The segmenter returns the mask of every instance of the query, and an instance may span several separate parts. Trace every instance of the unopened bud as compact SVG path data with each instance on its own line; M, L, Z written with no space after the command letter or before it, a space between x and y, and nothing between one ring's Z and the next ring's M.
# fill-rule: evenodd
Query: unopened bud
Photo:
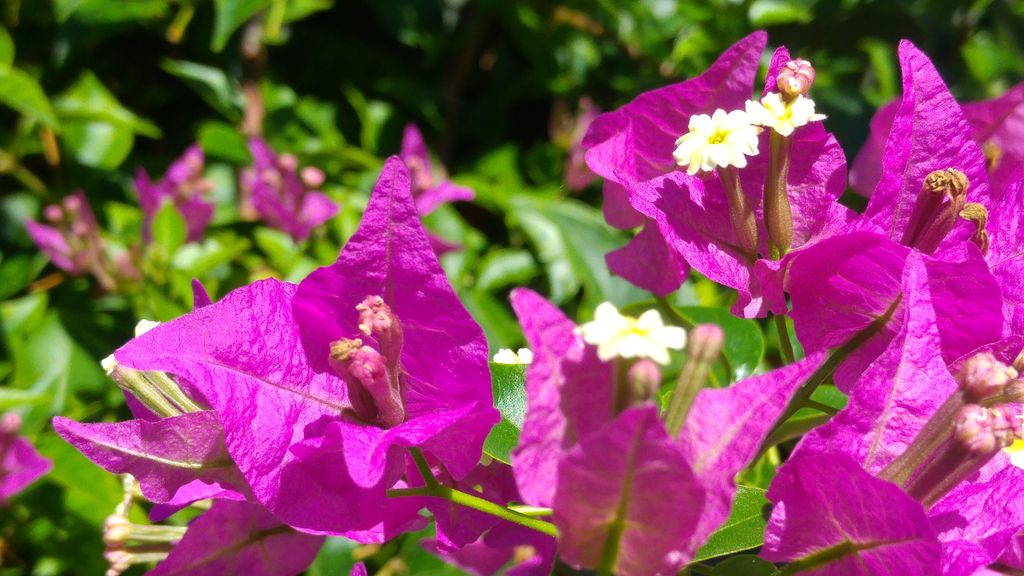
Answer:
M323 171L315 167L309 166L303 168L300 174L301 179L306 186L310 188L318 188L325 182L325 175Z
M689 344L687 348L687 355L704 362L714 362L718 357L722 349L724 342L724 333L720 327L713 324L702 324L694 327L689 334Z
M632 388L636 398L641 401L650 399L654 397L661 385L661 381L662 377L660 367L654 362L645 358L637 361L629 368L627 376L629 383Z
M1006 365L996 359L994 355L988 352L982 352L966 360L957 376L957 380L961 388L970 399L979 400L1001 393L1007 385L1018 377L1017 371L1012 367Z
M969 404L962 407L957 413L954 419L954 437L965 449L975 454L988 454L992 453L1010 444L1006 441L1008 426L1005 415L1002 411L989 409L975 404Z
M789 98L794 98L800 95L806 95L809 91L814 82L816 74L814 69L809 61L802 59L797 59L787 63L784 68L780 71L776 78L777 85L780 92Z
M10 413L6 413L0 416L0 434L5 435L11 435L15 434L20 430L21 424L21 417L17 414L12 412Z
M281 169L288 171L292 171L296 170L298 163L297 158L292 154L286 154L279 155L278 163Z
M718 325L702 324L695 326L688 334L687 357L679 376L665 415L666 428L673 437L678 436L685 421L691 406L699 390L705 385L712 366L721 352L724 342L724 333Z
M45 218L52 223L60 223L63 219L63 212L60 206L56 205L47 205L43 212Z

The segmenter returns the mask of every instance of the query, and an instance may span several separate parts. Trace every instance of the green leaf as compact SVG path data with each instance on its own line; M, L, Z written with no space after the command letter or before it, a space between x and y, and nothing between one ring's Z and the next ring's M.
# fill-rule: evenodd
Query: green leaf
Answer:
M499 249L488 253L479 266L479 275L476 282L476 288L492 292L516 284L525 284L535 276L538 270L532 255L526 250Z
M160 64L164 70L182 80L200 96L209 105L232 122L236 122L241 119L243 103L239 88L227 76L222 70L192 62L166 59ZM238 134L238 130L234 129L234 133Z
M584 289L584 304L592 309L605 300L621 305L647 297L645 292L610 274L604 259L607 253L622 246L627 241L623 234L607 226L599 210L574 200L519 195L512 198L508 212L511 219L510 227L518 223L534 245L548 277L550 299L557 304L563 303L575 294L582 285Z
M213 121L204 123L200 128L198 134L198 141L205 153L212 157L219 158L235 164L246 164L252 161L245 137L234 127L226 123Z
M272 266L286 276L293 266L299 261L302 252L289 235L280 231L268 228L258 228L254 234L256 244L267 257Z
M482 327L489 343L493 346L499 348L509 348L522 341L521 330L507 303L503 300L499 300L489 293L478 290L465 290L458 293L464 305L473 317Z
M214 0L216 13L213 34L211 40L211 49L216 52L222 51L235 31L260 10L270 5L272 0Z
M48 260L46 256L40 253L34 254L19 254L0 260L0 300L10 297L24 289L35 279L45 266Z
M6 28L0 25L0 67L12 66L15 54L15 46L12 38Z
M152 222L152 244L159 249L164 258L169 260L185 242L187 235L186 222L172 202L165 202L158 211Z
M679 307L681 315L691 320L696 324L705 323L715 324L721 327L725 335L723 352L733 368L733 381L745 378L753 374L761 362L765 351L765 338L758 324L751 320L738 318L730 313L727 309L706 307Z
M728 559L716 565L710 574L713 576L770 576L775 574L779 571L775 565L754 555L740 555Z
M62 124L62 140L78 161L87 166L105 169L113 169L120 165L131 151L136 134L158 139L161 134L160 129L150 122L140 118L122 105L91 72L84 72L78 81L56 100L55 107Z
M8 66L0 66L0 102L31 119L38 121L51 128L57 128L58 120L50 103L38 82L22 70Z
M484 444L484 452L496 460L509 463L510 453L518 445L519 437L526 411L526 400L525 383L526 365L499 364L491 362L490 367L492 378L492 390L495 406L501 413L502 419L491 431Z
M85 23L98 25L161 19L166 15L169 9L169 0L132 0L128 2L121 0L54 0L54 12L59 22L64 22L74 16L75 20Z
M754 487L739 485L729 517L723 525L710 536L708 540L696 553L693 561L697 562L759 547L763 544L766 523L765 508L769 503L765 496L766 490Z
M756 28L761 27L792 23L809 23L813 18L813 6L817 0L755 0L750 6L748 13L751 25Z

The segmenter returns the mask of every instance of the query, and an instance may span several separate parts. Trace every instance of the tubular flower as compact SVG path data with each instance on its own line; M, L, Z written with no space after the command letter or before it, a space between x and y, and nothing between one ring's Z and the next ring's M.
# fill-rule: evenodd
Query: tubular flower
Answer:
M604 302L595 309L594 320L579 327L579 331L585 342L597 346L598 356L602 361L608 361L618 357L629 359L634 358L649 358L662 365L669 364L669 349L682 350L686 343L686 333L681 327L665 326L659 313L655 310L647 310L638 319L622 315L612 303Z
M826 119L825 115L815 113L815 102L803 95L797 95L792 100L784 101L778 92L769 92L759 101L747 100L745 107L746 112L752 124L772 129L783 136L791 136L796 128L806 125L811 122L817 122Z
M718 108L712 115L702 114L693 115L689 121L688 132L677 139L673 157L679 166L687 168L687 174L694 175L701 171L710 172L716 168L734 167L743 169L747 164L746 156L755 156L758 152L758 134L760 130L753 125L752 118L745 112L741 110L726 111Z

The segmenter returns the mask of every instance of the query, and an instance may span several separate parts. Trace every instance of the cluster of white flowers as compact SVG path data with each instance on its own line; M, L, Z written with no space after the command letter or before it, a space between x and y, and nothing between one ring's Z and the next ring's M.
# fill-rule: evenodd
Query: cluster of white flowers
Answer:
M825 119L824 115L815 113L815 102L801 93L792 94L785 99L780 92L773 91L762 97L760 101L748 100L743 110L726 111L719 108L711 114L697 114L690 117L687 133L676 139L673 156L678 166L687 168L687 173L691 175L728 167L744 168L747 164L747 156L758 155L758 136L762 128L768 128L783 136L791 136L796 128ZM809 86L810 80L800 86Z

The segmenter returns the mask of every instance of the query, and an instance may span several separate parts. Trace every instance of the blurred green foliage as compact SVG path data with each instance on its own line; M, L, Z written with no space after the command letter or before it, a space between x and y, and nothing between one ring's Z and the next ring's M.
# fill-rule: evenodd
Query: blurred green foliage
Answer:
M598 184L574 195L563 185L564 143L551 135L552 116L587 95L607 111L644 91L699 73L727 46L756 27L770 30L772 46L784 45L817 65L816 101L851 158L866 137L870 113L900 91L894 48L899 38L910 38L934 59L957 96L968 100L995 96L1024 77L1024 0L568 0L347 0L6 0L0 11L0 405L25 417L24 431L56 465L54 472L0 512L0 574L95 574L103 570L102 521L121 497L121 484L86 461L48 429L54 413L90 421L122 419L127 415L120 393L104 376L97 362L130 337L137 318L170 319L191 309L191 278L200 278L215 297L256 278L271 275L294 281L332 258L355 228L382 159L398 151L403 124L415 121L457 182L475 188L478 200L445 207L426 218L427 226L464 248L442 260L466 305L483 326L493 348L518 346L522 335L505 301L512 286L532 285L584 319L605 299L624 305L646 299L645 294L607 273L602 256L627 238L603 224ZM78 188L85 190L112 246L125 250L137 247L142 219L131 178L138 166L157 176L193 141L203 146L217 207L212 226L201 243L185 244L182 217L168 206L155 218L153 242L140 255L145 281L131 290L104 294L92 280L60 275L28 241L23 221ZM250 161L244 134L259 131L276 147L326 171L325 191L343 207L339 216L305 243L239 218L237 172ZM728 318L729 296L696 278L670 300L698 321L723 321L734 336L726 350L733 374L716 367L719 380L728 381L758 369L777 345L756 323ZM417 534L378 549L370 564L408 573L457 574L419 551ZM332 539L309 574L339 574L353 563L353 545ZM765 486L775 466L767 459L750 472L749 483ZM757 560L741 556L729 561L750 573L761 573ZM751 544L741 538L716 542L731 551ZM745 517L757 524L757 497Z

